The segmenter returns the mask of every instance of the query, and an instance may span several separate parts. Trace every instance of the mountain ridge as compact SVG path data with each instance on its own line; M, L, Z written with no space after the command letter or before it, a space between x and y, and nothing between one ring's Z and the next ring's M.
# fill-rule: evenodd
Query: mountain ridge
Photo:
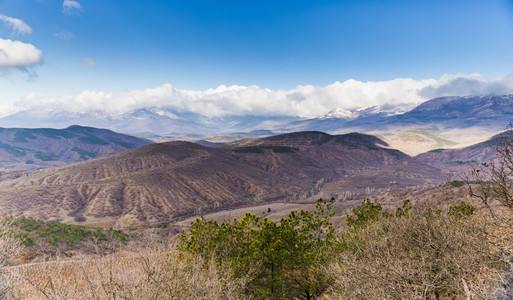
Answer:
M84 219L88 223L107 221L131 224L166 222L193 215L199 211L205 212L277 201L296 201L302 197L314 194L322 182L396 164L410 157L400 152L384 148L373 143L379 139L365 135L332 136L321 133L295 133L271 138L275 148L278 144L295 149L273 148L268 140L254 145L262 151L245 151L245 145L216 148L210 148L188 142L172 142L150 145L107 155L87 161L62 167L24 173L17 177L0 181L0 213L10 215L24 214L40 218L60 220L73 223Z
M97 126L130 134L142 134L146 132L161 135L193 135L202 136L259 130L271 130L275 134L288 132L317 130L334 134L354 131L381 132L402 128L406 130L426 128L430 126L439 130L450 128L467 128L475 126L483 127L490 133L502 130L511 120L513 113L513 95L458 96L441 97L428 100L414 107L410 105L385 105L355 109L334 108L325 115L312 118L293 116L284 116L228 115L217 117L209 117L193 112L182 112L167 106L160 107L152 106L115 114L104 111L93 111L80 113L57 111L42 112L38 110L26 110L0 119L0 126L9 127L60 127L76 124L87 126Z
M41 128L32 129L22 128L0 128L0 168L19 169L38 169L57 166L86 160L115 151L130 149L145 145L152 143L151 141L103 129L74 125L63 129Z

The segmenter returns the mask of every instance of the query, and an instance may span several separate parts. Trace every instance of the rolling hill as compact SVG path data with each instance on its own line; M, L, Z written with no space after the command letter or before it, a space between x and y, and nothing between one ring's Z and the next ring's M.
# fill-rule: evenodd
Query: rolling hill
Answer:
M17 128L0 128L0 168L11 169L39 169L83 161L115 151L135 148L151 143L151 141L113 132L109 130L78 126L74 125L64 129L57 129L41 128L37 129Z
M110 154L84 162L57 168L28 172L0 182L0 214L25 215L48 219L56 219L66 222L83 222L87 223L116 222L128 224L167 222L196 214L275 201L294 201L315 193L324 182L352 176L365 171L377 170L400 163L411 158L396 150L382 148L387 144L373 136L354 133L334 136L318 132L303 132L233 143L221 148L210 148L187 142L172 142L148 145L135 149Z
M442 148L447 147L455 147L458 145L457 143L439 136L431 132L419 130L410 130L391 136L381 137L389 144L391 148L397 149L403 152L413 156L430 150Z
M499 141L504 133L500 133L483 142L457 149L446 149L442 148L436 149L420 154L415 157L417 161L439 166L448 166L467 165L475 163L487 162L493 159L496 153L496 148L499 144Z

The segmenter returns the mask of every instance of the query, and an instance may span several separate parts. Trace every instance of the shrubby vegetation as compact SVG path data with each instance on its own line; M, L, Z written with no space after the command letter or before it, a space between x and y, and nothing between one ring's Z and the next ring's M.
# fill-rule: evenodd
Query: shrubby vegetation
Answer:
M119 230L90 227L78 225L65 224L60 222L40 220L23 216L16 219L12 218L5 218L4 222L10 224L13 230L12 234L21 240L25 246L31 246L35 244L35 238L39 237L43 239L53 246L65 245L71 248L76 241L118 241L125 242L133 236L124 232Z
M13 233L8 223L4 220L0 220L0 299L5 299L8 293L12 287L11 279L8 273L4 271L4 267L8 264L9 260L16 256L19 252L20 247L20 243L19 239L15 238L12 233Z
M460 187L464 185L466 183L463 181L458 180L454 180L447 183L450 184L452 186L456 187Z
M330 266L329 273L335 275L337 279L331 290L331 296L343 299L466 299L487 299L499 288L498 281L509 268L509 263L505 256L505 250L487 240L483 219L474 215L474 207L464 202L449 208L448 213L433 208L421 213L412 211L408 201L393 214L380 211L379 204L370 204L365 202L355 210L358 216L355 222L348 218L348 230L340 236L337 263Z
M212 263L202 261L200 257L185 256L179 257L174 253L166 254L155 249L139 249L138 253L119 255L111 255L97 259L87 259L68 261L60 261L48 262L27 266L22 265L17 268L15 276L16 280L15 288L10 291L9 295L13 299L124 299L151 299L156 300L163 299L244 299L243 293L245 282L241 280L231 280L222 269L215 267Z
M183 233L175 250L139 248L129 255L112 255L97 259L49 263L17 269L16 280L9 294L16 298L24 298L32 287L43 297L50 299L87 298L102 299L319 299L488 299L501 291L501 280L510 268L512 254L509 249L512 241L508 235L497 234L503 227L497 226L492 215L479 211L470 203L462 202L451 207L418 209L407 200L394 211L386 210L379 204L366 199L346 219L347 230L337 234L330 219L334 214L332 208L333 198L329 201L319 199L315 211L294 211L277 223L248 213L241 219L229 223L199 218L192 225L189 233ZM25 218L10 221L14 229L33 234L37 231L47 232L50 239L53 233L99 239L120 236L107 234L108 230L101 230L82 226L62 225ZM1 238L13 237L6 230Z
M217 266L230 269L232 279L248 279L245 293L249 296L260 298L266 298L271 297L276 299L295 298L311 299L322 294L330 284L330 278L318 267L327 265L331 259L330 252L335 240L333 227L329 220L332 215L331 206L334 200L327 202L320 199L314 212L302 211L293 211L287 218L283 218L279 223L270 221L266 218L262 219L248 212L241 220L234 219L233 223L219 223L213 220L198 219L193 223L189 235L182 235L179 250L201 257L205 261L213 260Z
M437 299L488 298L501 286L497 283L510 266L509 254L506 248L489 240L485 217L475 215L475 208L470 204L463 202L446 210L432 209L423 212L415 211L408 200L394 212L384 211L379 203L372 203L368 198L353 210L354 215L347 217L347 231L337 236L329 219L331 215L330 203L320 199L315 212L294 212L277 223L248 214L242 219L227 223L199 219L193 224L190 234L182 236L179 250L200 257L205 261L214 261L216 267L228 269L229 279L243 280L247 282L244 293L247 298L300 299L313 299L325 294L330 298L353 299Z

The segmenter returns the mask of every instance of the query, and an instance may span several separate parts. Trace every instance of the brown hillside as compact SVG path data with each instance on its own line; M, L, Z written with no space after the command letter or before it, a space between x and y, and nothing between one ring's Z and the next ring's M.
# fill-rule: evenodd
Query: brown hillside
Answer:
M469 165L474 163L487 162L495 158L496 148L499 144L499 140L502 136L501 134L497 134L488 140L474 145L457 149L437 149L424 153L420 154L415 157L418 161L425 162L431 162L439 166Z
M251 144L233 145L218 150L186 142L173 142L149 145L135 149L107 155L93 160L59 168L30 172L17 178L0 181L0 214L21 214L44 218L53 218L68 222L84 220L89 223L119 220L121 224L167 222L195 214L280 200L293 200L316 191L323 182L370 170L376 170L398 163L409 157L399 151L381 148L382 141L372 136L357 134L334 136L313 132L307 132L255 140Z

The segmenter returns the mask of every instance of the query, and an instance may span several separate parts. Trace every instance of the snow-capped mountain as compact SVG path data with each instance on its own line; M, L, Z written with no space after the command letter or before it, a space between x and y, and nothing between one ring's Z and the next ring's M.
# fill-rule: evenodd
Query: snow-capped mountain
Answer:
M432 99L414 107L388 105L369 107L353 111L341 110L335 110L322 117L288 123L283 129L291 131L306 130L316 130L331 133L342 133L354 131L359 131L383 133L398 132L414 129L433 131L441 131L454 129L477 128L481 131L492 133L505 129L513 119L513 95L488 95L484 96L444 97Z
M227 116L215 118L189 112L180 112L164 107L149 107L137 109L126 113L119 114L102 111L93 111L80 113L65 111L53 111L25 110L0 119L0 127L19 128L64 128L72 125L91 126L108 129L129 134L151 133L159 135L190 134L202 136L210 134L236 132L244 132L262 129L279 129L283 124L301 119L297 117L283 116Z
M192 112L177 111L167 107L154 107L141 108L125 113L110 113L103 110L84 112L26 110L0 119L0 127L12 127L35 128L47 127L54 128L64 128L75 124L85 126L99 127L130 134L152 133L159 135L177 135L184 134L197 136L254 131L255 130L270 130L276 133L316 130L331 133L337 133L353 131L366 131L383 132L391 128L413 129L424 128L466 128L477 126L492 131L503 130L513 119L513 95L491 95L485 96L445 97L432 99L415 107L402 105L383 105L350 110L336 107L325 115L309 119L291 116L255 116L251 115L211 117Z
M350 120L356 119L359 115L358 111L347 110L340 108L335 108L329 112L325 115L319 118L320 119L344 119L349 121Z

